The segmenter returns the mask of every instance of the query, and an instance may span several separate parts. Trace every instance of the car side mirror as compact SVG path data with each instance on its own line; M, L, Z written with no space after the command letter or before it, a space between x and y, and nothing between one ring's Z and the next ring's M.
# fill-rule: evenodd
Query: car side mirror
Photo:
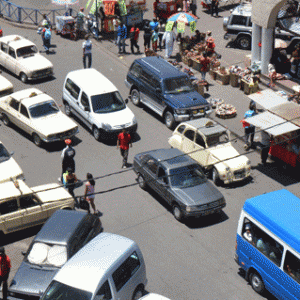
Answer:
M128 104L128 98L126 98L125 101L126 104Z
M90 112L90 108L87 106L85 106L84 109L84 111Z
M163 91L159 88L156 88L156 92L157 94L161 94L162 92Z
M24 257L26 255L26 251L22 251L21 253Z

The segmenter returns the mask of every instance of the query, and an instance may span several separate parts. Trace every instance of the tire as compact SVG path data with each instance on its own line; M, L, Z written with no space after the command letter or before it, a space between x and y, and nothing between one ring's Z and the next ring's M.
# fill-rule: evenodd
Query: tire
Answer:
M237 40L237 44L240 49L246 50L250 50L251 48L251 38L248 36L242 36Z
M137 300L141 298L143 296L144 292L144 288L140 286L138 286L135 290L132 297L132 300Z
M172 208L172 212L174 216L177 221L182 222L183 220L183 214L181 208L176 204L174 204Z
M253 289L253 290L259 294L263 294L265 287L262 279L258 273L254 272L255 273L250 274L250 283Z
M222 183L221 182L218 171L214 168L213 167L212 174L212 179L216 186L218 186Z
M170 129L173 129L175 126L175 120L173 115L170 111L166 111L166 113L164 115L164 122L166 126Z
M2 121L5 126L9 126L10 125L10 121L8 117L4 114L2 116Z
M41 147L42 143L42 141L40 137L35 133L33 133L32 137L33 141L36 146Z
M135 106L139 106L140 104L140 92L136 89L132 89L131 94L131 98L132 102Z
M101 135L100 129L96 126L94 126L93 129L93 135L95 139L95 140L100 141Z
M24 83L26 83L28 80L28 78L26 74L25 73L21 73L20 76L20 80Z
M64 110L66 115L70 117L71 115L72 117L72 113L70 107L70 106L66 101L64 104Z
M141 174L138 174L137 180L138 184L141 189L145 190L147 186L146 182L144 178Z

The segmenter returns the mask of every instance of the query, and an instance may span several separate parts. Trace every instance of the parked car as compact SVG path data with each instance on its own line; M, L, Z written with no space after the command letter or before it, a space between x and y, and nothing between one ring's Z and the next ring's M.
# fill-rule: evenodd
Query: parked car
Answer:
M6 182L0 184L0 236L6 234L42 224L56 211L60 209L74 209L74 199L64 188L55 183L46 184L29 188L24 181L20 180L15 181Z
M181 123L174 131L168 142L171 146L180 150L187 154L197 162L205 169L211 172L212 178L215 184L219 185L221 181L226 184L237 181L243 180L251 175L251 164L249 159L244 155L240 155L236 149L231 145L229 131L221 125L207 118L202 118L204 119L190 121Z
M63 101L65 108L65 112L69 117L73 114L77 117L92 131L93 135L96 140L105 139L120 133L124 127L129 133L135 133L137 129L137 121L133 113L126 105L127 101L123 100L117 88L103 75L94 69L85 69L81 70L78 70L68 73L65 80L63 90Z
M83 212L73 211L61 210L55 212L42 227L31 243L26 253L24 253L24 258L11 283L8 293L11 297L23 299L32 299L41 297L54 277L62 266L76 253L91 240L101 232L102 228L100 220L97 216Z
M197 163L182 152L177 149L159 149L138 154L134 157L133 166L134 170L137 175L137 179L139 186L143 189L149 186L171 206L174 217L181 222L185 218L195 216L203 216L218 212L226 205L224 197L212 183L208 181L202 169Z
M9 181L12 179L16 180L17 179L24 180L25 178L22 170L12 156L15 153L11 152L10 154L1 141L0 142L0 183L4 182ZM1 215L1 210L0 213Z
M40 54L35 44L27 39L24 38L18 35L11 35L0 38L0 64L8 70L13 73L20 77L21 81L25 83L29 80L34 80L53 76L53 66L51 62L46 58Z
M133 62L128 72L125 83L128 88L131 99L134 105L138 106L142 103L148 107L163 118L166 126L173 129L177 122L180 122L209 115L212 111L210 106L203 96L195 91L187 74L182 72L163 59L155 56L156 57L148 57L137 59Z
M13 93L13 84L11 82L1 75L0 76L0 97L2 97L10 94Z
M109 233L102 233L96 237L74 255L61 269L55 276L41 299L42 300L70 299L75 300L96 300L100 299L123 300L131 299L136 300L142 297L147 281L145 264L142 253L137 244L133 241L125 237Z
M142 300L170 300L170 299L160 295L154 293L150 293L146 295L139 299Z
M78 133L78 125L71 119L62 113L55 102L50 96L35 88L32 88L16 92L8 96L0 98L0 111L2 116L2 120L5 125L8 126L12 123L29 134L32 138L34 143L39 147L44 142L48 143L51 142L63 140L72 137Z

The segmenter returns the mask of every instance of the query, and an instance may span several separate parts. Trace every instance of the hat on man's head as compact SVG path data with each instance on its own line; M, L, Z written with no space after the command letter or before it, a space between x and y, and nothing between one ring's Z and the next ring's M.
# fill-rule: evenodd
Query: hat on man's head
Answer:
M0 248L0 254L5 254L5 249L2 245Z
M207 40L208 43L213 43L214 41L215 40L211 37L210 36Z
M72 143L71 139L66 139L65 142L65 144L70 145Z

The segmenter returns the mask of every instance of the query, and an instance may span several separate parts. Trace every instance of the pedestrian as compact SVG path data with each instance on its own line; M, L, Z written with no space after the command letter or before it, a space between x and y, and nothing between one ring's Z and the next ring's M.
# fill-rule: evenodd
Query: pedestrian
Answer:
M86 201L90 204L95 214L99 213L98 209L97 211L96 209L94 201L95 197L95 180L93 179L93 175L89 173L87 173L87 177L86 175L87 181L85 185L85 192L84 197ZM88 213L90 213L90 209L89 208Z
M144 27L144 51L145 53L147 49L150 49L150 45L152 33L151 30L149 23L150 22L147 22Z
M52 30L51 29L48 23L43 29L41 34L42 34L43 45L45 50L47 54L49 53L49 49L51 45Z
M245 112L244 118L245 140L245 144L244 146L245 150L248 150L253 147L253 144L255 132L255 126L251 125L252 124L247 123L246 119L253 116L257 114L256 107L255 103L251 101L249 106L249 110ZM249 141L250 138L250 143Z
M163 35L165 31L165 25L163 21L161 20L160 19L158 27L158 31L159 47L160 51L162 51L163 45L162 41Z
M76 24L77 28L77 36L79 39L84 31L84 20L85 18L84 9L82 6L77 14L76 18L77 20Z
M138 43L139 35L140 31L138 27L135 27L135 25L133 25L130 31L130 39L131 51L133 55L134 53L134 47L137 48L137 53L140 53L140 49L138 45Z
M106 16L102 5L99 9L99 13L101 28L101 32L105 31L104 30L104 26L105 18Z
M153 31L151 39L152 41L152 47L153 51L157 52L158 35L158 28L157 28Z
M125 44L126 39L127 35L127 29L124 23L121 21L119 26L118 27L118 41L117 39L118 48L119 52L118 50L119 55L121 53L126 53ZM121 49L122 47L122 51Z
M163 39L162 39L165 43L165 48L166 46L165 52L165 56L166 58L170 58L172 54L173 50L174 43L176 39L176 36L172 27L172 30L170 31L166 31L163 36Z
M211 16L213 16L215 12L217 18L218 16L218 12L219 0L211 0Z
M113 19L114 35L114 42L117 46L118 29L119 24L119 20L118 17L117 17Z
M46 14L43 14L42 27L46 27L48 24L51 29L52 26L51 21L50 20Z
M75 149L71 146L72 141L70 140L72 139L66 139L65 142L66 146L63 150L61 155L62 163L62 174L61 179L58 180L62 182L63 182L63 175L67 170L69 168L73 171L71 172L75 172L75 162L74 158L76 153Z
M8 285L7 283L11 267L11 264L9 256L5 254L5 249L2 245L0 248L0 288L2 285L2 293L3 297L2 298L3 300L7 300L7 293Z
M85 40L82 45L83 51L83 62L84 70L87 66L87 68L91 68L92 60L92 43L89 35L86 35ZM86 60L88 60L88 67L86 64Z
M152 32L157 28L158 28L159 23L157 19L155 18L153 18L153 19L149 24L150 27Z
M200 66L200 71L202 78L203 81L207 80L206 79L206 74L209 70L209 66L210 62L211 61L206 52L203 52L202 56L200 58L200 62L201 68Z
M266 131L262 130L261 131L261 146L262 144L261 153L261 163L264 165L266 165L267 160L269 151L270 149L271 137Z
M121 148L120 149L121 155L123 158L122 164L122 168L127 168L127 163L129 151L129 146L132 147L131 137L129 133L127 133L126 129L123 128L121 133L118 135L117 144L117 149Z
M70 194L74 199L76 204L76 207L79 207L79 203L77 199L74 194L75 184L78 180L75 174L72 170L71 168L68 168L66 173L65 180L65 185L68 190Z
M192 12L193 15L196 16L198 15L196 15L197 7L197 0L191 0L190 8Z

